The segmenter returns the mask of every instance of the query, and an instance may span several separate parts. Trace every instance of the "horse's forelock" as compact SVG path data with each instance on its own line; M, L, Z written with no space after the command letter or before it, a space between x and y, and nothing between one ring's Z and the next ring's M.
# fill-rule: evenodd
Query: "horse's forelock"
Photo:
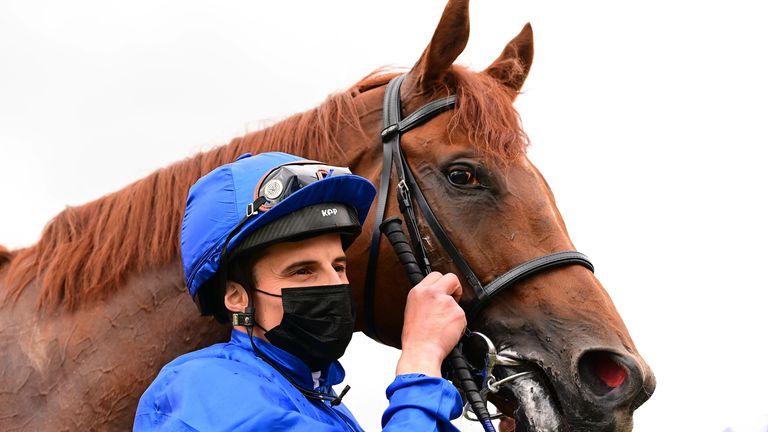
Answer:
M502 163L510 163L525 153L530 142L522 127L519 114L512 104L517 94L488 74L473 72L461 66L453 66L448 76L457 96L457 104L450 121L449 128L453 132L461 130L469 135L469 139L480 153L492 161Z
M458 100L455 109L451 111L450 130L456 134L460 131L469 135L469 140L481 154L487 156L489 161L503 164L511 162L525 154L529 145L529 139L522 126L519 114L513 105L518 93L489 74L482 72L474 72L462 66L454 64L440 83L432 88L433 95L422 95L432 100L439 94L456 94ZM386 68L375 71L352 87L362 92L387 84L394 77L407 71L399 69ZM524 65L518 64L518 73L522 73Z

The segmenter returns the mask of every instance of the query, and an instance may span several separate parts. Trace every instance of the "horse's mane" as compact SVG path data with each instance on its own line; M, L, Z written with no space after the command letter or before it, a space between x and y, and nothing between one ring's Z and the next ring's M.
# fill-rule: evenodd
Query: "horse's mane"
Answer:
M229 144L200 153L156 171L118 191L81 206L66 208L46 225L39 241L30 247L11 253L0 246L0 267L5 262L10 262L6 278L6 292L1 294L4 301L15 301L21 296L23 289L35 280L42 284L38 298L38 308L61 305L70 310L107 297L118 289L128 275L178 261L180 227L188 189L196 180L218 166L232 161L242 153L278 150L332 163L346 160L335 138L343 128L366 137L354 99L357 94L387 83L395 74L381 70L371 74L347 90L330 96L318 107L290 117L270 127L233 139ZM510 160L525 151L527 139L522 131L517 113L511 105L508 90L485 74L477 74L455 66L448 75L459 99L449 127L466 131L479 150L503 160Z

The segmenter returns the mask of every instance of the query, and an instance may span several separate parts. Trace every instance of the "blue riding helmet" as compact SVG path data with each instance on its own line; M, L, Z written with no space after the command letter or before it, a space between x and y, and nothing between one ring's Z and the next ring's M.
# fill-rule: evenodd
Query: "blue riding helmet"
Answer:
M222 263L222 252L228 261L246 251L253 251L278 242L294 240L332 232L340 232L345 248L358 235L376 193L375 186L365 178L354 175L346 168L332 167L285 153L273 152L255 155L245 154L232 163L220 166L198 180L190 189L181 228L181 254L186 282L190 294L195 300L201 289L218 271Z

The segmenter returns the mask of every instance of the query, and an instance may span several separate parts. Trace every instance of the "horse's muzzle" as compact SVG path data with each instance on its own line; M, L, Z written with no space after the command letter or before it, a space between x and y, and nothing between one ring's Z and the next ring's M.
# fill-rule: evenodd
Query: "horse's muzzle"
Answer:
M578 357L575 373L562 372L533 359L520 359L527 363L525 368L533 372L526 377L509 381L497 396L489 398L508 416L514 418L516 432L543 432L580 431L603 432L627 432L632 430L632 415L635 409L650 397L655 387L655 379L649 369L645 369L630 355L624 355L604 350L588 350ZM494 372L499 379L520 372L520 368L512 369L497 367Z

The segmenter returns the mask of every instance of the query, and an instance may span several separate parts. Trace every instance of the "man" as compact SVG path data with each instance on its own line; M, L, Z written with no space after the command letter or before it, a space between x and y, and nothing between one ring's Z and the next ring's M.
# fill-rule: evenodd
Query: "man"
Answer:
M165 366L140 399L133 430L203 431L262 430L361 431L360 427L332 387L342 381L345 373L338 361L351 339L354 328L354 307L347 279L344 250L358 235L376 191L371 183L344 168L332 167L283 153L266 153L253 156L246 154L201 178L190 190L181 230L181 252L187 287L202 313L233 324L231 341L183 355ZM402 338L402 350L394 380L386 392L390 403L381 420L386 431L454 431L450 421L461 413L461 399L456 389L440 376L440 364L459 339L466 322L460 306L461 285L453 274L429 274L408 296Z

